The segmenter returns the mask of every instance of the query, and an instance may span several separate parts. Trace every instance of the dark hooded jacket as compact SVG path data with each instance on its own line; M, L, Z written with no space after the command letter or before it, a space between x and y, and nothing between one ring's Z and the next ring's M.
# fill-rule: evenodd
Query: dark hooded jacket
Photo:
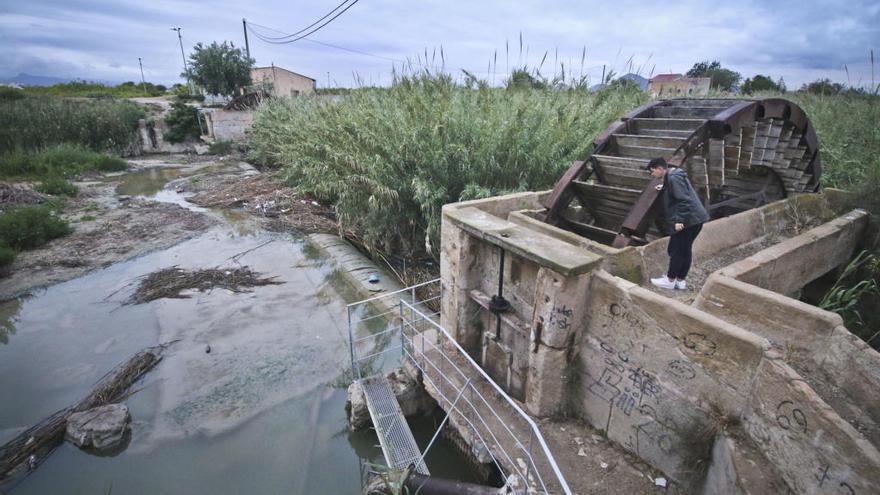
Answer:
M671 167L665 176L662 199L667 227L670 234L675 232L674 227L675 223L683 223L685 228L707 222L710 217L696 193L689 180L685 171L679 168Z

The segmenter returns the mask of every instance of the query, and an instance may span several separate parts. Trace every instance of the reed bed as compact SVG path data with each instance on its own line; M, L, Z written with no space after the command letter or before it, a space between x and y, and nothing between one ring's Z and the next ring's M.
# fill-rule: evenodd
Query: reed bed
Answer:
M276 99L263 104L248 135L251 158L263 164L278 167L289 183L323 203L334 204L341 230L362 242L368 248L399 255L418 257L428 251L438 256L441 207L447 203L519 191L550 188L572 161L588 156L594 135L627 110L645 101L646 96L635 88L617 85L593 94L582 90L524 89L469 88L456 85L448 76L423 74L399 78L391 88L362 88L335 102L317 98Z
M138 120L146 115L143 108L132 102L115 100L81 100L42 96L32 96L23 98L0 100L0 154L16 151L33 151L60 144L77 144L94 151L107 152L123 155L136 153L138 138L137 134Z

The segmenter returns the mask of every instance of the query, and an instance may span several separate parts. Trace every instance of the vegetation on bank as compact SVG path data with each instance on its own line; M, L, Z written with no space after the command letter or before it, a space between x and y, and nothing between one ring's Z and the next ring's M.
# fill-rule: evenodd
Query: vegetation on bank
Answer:
M165 117L165 121L167 128L163 138L172 143L180 143L189 140L199 141L201 134L202 134L197 109L182 102L178 101L173 103L171 109Z
M450 77L421 75L399 78L392 87L359 89L335 104L319 98L276 99L268 101L258 113L249 134L250 156L258 162L280 168L291 184L315 196L321 202L334 204L341 229L370 248L401 255L416 256L425 252L426 237L438 255L441 206L447 203L519 191L550 188L572 161L588 155L594 135L627 110L645 101L646 96L635 88L620 86L594 93L575 91L479 88L470 89L455 84Z
M92 100L84 101L42 96L0 100L0 153L15 151L33 151L60 144L76 144L95 151L125 154L133 150L138 144L137 128L138 120L145 117L145 110L134 102L114 100Z
M106 98L122 98L155 97L164 95L170 90L166 86L149 82L141 83L130 81L114 86L84 81L74 81L66 83L61 83L50 86L26 86L22 88L22 92L29 95L41 95L63 97Z
M30 152L20 151L13 151L0 155L0 178L35 179L46 179L54 177L71 177L92 171L105 172L124 171L127 167L127 162L117 157L92 151L82 146L67 144L61 144Z
M0 213L0 267L7 266L13 262L18 251L37 248L56 238L69 234L72 230L66 221L58 217L51 205L28 205L8 209Z

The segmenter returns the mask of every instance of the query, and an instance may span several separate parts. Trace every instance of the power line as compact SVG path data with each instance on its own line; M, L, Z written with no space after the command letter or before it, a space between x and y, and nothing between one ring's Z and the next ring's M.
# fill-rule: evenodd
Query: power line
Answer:
M304 34L299 34L313 26L334 12L332 11L308 27L301 30L296 33L290 34L280 38L267 37L254 33L263 41L272 44L289 44L300 40L315 33L329 24L344 13L358 2L360 0L353 0L352 2L325 22L310 30ZM337 9L350 0L347 0L341 4L334 11Z
M439 66L435 64L429 64L426 57L425 63L408 59L404 59L386 56L321 41L300 37L300 40L323 46L357 54L398 63L404 66L418 66L435 70L446 70L446 65ZM275 44L281 44L270 40L293 36L274 28L248 21L247 26L249 31L262 41ZM483 71L466 69L461 67L449 67L452 69L478 74L494 75L496 71ZM261 33L256 28L271 31L285 36L277 37L271 37ZM584 74L590 75L592 69L599 69L603 65L597 65L584 68Z
M267 37L274 40L279 41L294 37L300 34L314 26L331 15L351 0L345 0L333 9L322 17L317 20L299 31L289 34L278 31L284 36L278 37ZM355 4L356 2L359 0L355 0Z

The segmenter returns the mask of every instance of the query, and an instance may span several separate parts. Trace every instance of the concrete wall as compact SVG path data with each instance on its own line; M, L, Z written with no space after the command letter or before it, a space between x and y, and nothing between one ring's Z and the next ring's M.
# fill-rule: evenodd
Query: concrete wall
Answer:
M203 109L201 114L207 126L207 136L212 139L216 140L231 141L242 140L245 136L245 131L252 125L254 117L254 110L239 111L218 109Z
M864 229L867 225L867 213L861 210L855 210L844 216L814 228L805 233L783 241L719 271L722 274L738 280L783 294L793 294L812 281L849 261Z
M311 94L315 92L315 80L279 67L263 67L251 69L251 77L254 85L264 84L271 85L271 95L277 97L291 97L300 95Z
M838 213L822 195L798 197L707 224L696 246L697 256L709 256L786 228L800 234L756 254L748 264L721 269L708 280L694 305L684 304L636 285L665 261L665 239L641 247L615 250L533 219L544 193L524 193L445 206L443 210L441 276L444 289L441 323L478 359L498 383L524 402L531 415L548 416L567 411L583 418L612 439L693 490L709 493L760 493L785 487L800 493L866 493L880 484L880 453L876 450L878 407L872 401L880 385L880 356L848 332L837 316L784 296L849 259L864 228L865 213L856 211L827 222ZM488 311L488 300L497 290L501 249L505 249L504 292L513 309L502 317L501 338L495 339L495 316Z

